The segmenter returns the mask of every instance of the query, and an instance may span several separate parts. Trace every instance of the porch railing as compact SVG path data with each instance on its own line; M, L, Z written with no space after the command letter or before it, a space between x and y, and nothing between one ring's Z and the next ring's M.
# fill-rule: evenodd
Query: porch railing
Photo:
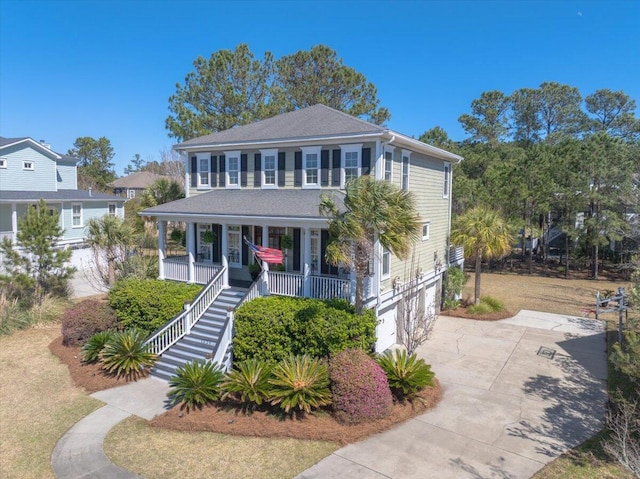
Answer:
M181 256L173 256L164 259L164 275L166 279L185 282L188 281L188 255L183 255ZM221 265L201 262L194 262L194 282L198 284L207 284L211 278L215 276L221 270Z
M13 235L13 231L0 231L0 241L3 241L5 237L8 238L13 241L14 236Z
M331 277L308 275L309 287L309 292L308 297L319 299L326 299L339 298L350 300L352 284L350 280ZM298 274L270 271L268 273L269 293L276 295L305 297L304 291L305 287L305 276L302 274Z
M299 297L304 297L304 275L300 274L282 272L278 271L267 271L268 276L269 292L276 295Z
M224 278L225 268L221 268L218 272L207 284L196 297L191 304L185 306L185 310L172 319L165 325L150 336L145 343L149 347L149 351L155 354L160 354L169 348L185 335L189 333L192 327L215 300L224 287Z

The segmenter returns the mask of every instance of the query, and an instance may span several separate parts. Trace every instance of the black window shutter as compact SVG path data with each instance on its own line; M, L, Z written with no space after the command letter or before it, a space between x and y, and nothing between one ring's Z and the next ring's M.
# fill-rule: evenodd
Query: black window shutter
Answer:
M217 162L218 160L217 156L213 155L212 154L210 163L211 175L211 186L216 188L217 184L217 174L218 166Z
M247 154L241 154L240 169L241 167L241 187L246 187L247 185L247 177L248 161Z
M261 155L260 153L256 153L255 155L254 153L254 186L256 187L260 187L261 185Z
M219 184L220 188L225 186L226 168L226 164L225 155L220 155L219 158Z
M370 174L371 166L371 148L363 148L362 151L362 176L368 175Z
M321 186L329 186L329 150L321 150Z
M341 149L333 149L332 152L332 186L340 186L341 166Z
M221 233L221 224L212 224L212 232L214 236L214 242L212 246L212 261L215 263L221 263L220 257Z
M191 187L197 187L197 157L192 155L191 160Z
M286 163L286 152L278 152L278 187L285 187Z
M329 241L329 234L328 230L321 230L321 274L337 275L338 271L338 268L327 263L326 260L326 248Z
M193 234L195 239L194 244L195 247L194 256L196 263L198 260L198 249L199 245L198 230L198 223L194 223L193 226Z
M294 186L302 186L302 152L295 152L295 163L294 168L295 166L294 175Z
M248 247L245 241L242 241L242 265L248 265L249 254L248 253ZM242 234L243 238L245 237L249 238L250 233L249 230L249 226L242 225Z
M300 271L301 269L300 253L301 253L301 228L294 228L293 231L293 271Z

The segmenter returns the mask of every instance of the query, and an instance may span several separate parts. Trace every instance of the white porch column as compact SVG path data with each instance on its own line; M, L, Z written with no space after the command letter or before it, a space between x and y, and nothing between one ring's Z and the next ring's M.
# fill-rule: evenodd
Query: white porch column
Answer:
M195 277L195 250L196 240L195 223L189 222L187 225L187 238L188 272L187 283L194 283Z
M165 241L166 239L166 221L158 221L158 249L159 271L159 279L165 279L165 267L164 262L166 255L166 245Z
M269 241L268 232L268 226L264 225L262 225L262 246L264 247L268 247L269 245L268 239Z
M354 268L352 268L350 272L350 285L351 289L350 294L350 300L351 304L355 305L356 293L356 273ZM368 298L364 297L363 299L364 301Z
M11 206L12 210L11 211L12 233L12 242L15 244L17 241L18 222L17 217L17 210L16 203L12 203Z
M311 262L311 232L309 227L304 228L304 265L303 269L304 279L304 285L303 289L304 293L304 297L310 297L310 284Z
M229 270L228 261L228 253L229 255L228 246L228 226L225 222L221 226L221 263L223 267L226 267L226 273L224 273L224 279L223 277L224 286L228 286L229 283L228 278L228 268Z

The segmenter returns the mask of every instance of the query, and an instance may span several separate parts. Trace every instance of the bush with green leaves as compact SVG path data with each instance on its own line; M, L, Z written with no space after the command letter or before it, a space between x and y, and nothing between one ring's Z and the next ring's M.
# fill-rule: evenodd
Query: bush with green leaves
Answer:
M478 305L472 305L467 307L467 312L471 314L479 315L488 314L496 312L502 312L504 309L504 304L500 300L493 298L489 296L482 296Z
M106 344L114 338L114 330L105 331L99 332L90 337L85 343L82 348L83 361L87 363L95 363L100 359L100 355Z
M462 292L464 285L467 281L467 277L462 269L458 267L450 267L446 272L443 283L444 297L444 301L443 303L444 309L449 310L456 309L460 303L459 298Z
M433 386L434 373L431 371L431 367L422 359L418 359L415 353L410 355L404 350L396 349L393 353L389 351L377 357L377 361L387 375L388 383L391 390L395 397L400 400L414 398L417 393L429 386Z
M270 392L271 404L277 406L285 413L289 414L295 412L308 414L314 409L331 404L331 393L329 387L328 369L326 363L318 358L313 358L308 355L292 356L277 363L272 372L272 377L269 381L271 388Z
M324 301L305 298L293 298L277 296L256 299L244 304L236 311L235 320L234 357L240 361L251 358L255 358L272 361L279 361L287 358L291 355L302 355L307 354L313 357L325 357L342 350L355 347L370 351L375 343L376 319L373 310L366 310L362 316L356 315L353 306L343 300Z
M358 349L347 349L337 354L331 358L329 365L334 414L339 422L351 425L380 419L385 417L390 413L393 402L392 395L385 372L372 358L363 351Z
M84 300L70 307L63 313L62 320L62 332L63 344L66 346L80 346L93 335L100 332L118 328L118 320L114 311L109 305L103 302L95 300Z
M216 364L209 361L193 361L184 364L177 369L176 376L170 378L169 383L171 388L167 394L173 405L181 403L181 408L191 409L198 408L218 400L221 395L221 384L224 378L223 370Z
M269 399L271 387L269 382L273 368L272 364L262 360L256 359L247 359L247 360L234 363L234 369L227 376L222 385L223 394L223 398L231 397L243 404L245 408L255 405L260 406Z
M112 337L104 346L99 355L101 366L107 372L118 377L123 377L127 380L135 380L145 375L146 368L152 367L158 357L153 353L149 352L148 347L145 343L147 335L143 332L139 330L126 330L128 331L115 332Z
M123 328L135 328L150 333L156 330L182 311L185 302L193 300L200 290L201 286L168 281L130 278L118 281L110 291L108 297L109 304L114 310Z

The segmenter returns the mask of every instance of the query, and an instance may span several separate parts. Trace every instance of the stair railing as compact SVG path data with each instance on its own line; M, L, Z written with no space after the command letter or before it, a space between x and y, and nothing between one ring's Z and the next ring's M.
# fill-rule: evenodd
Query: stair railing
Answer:
M239 308L242 304L255 298L267 295L268 293L263 276L266 272L262 271L261 273L252 284L247 292L234 308L229 308L227 312L227 320L224 329L221 334L212 362L219 364L227 371L232 367L232 357L230 353L225 360L225 357L230 349L233 340L234 332L234 328L235 310Z
M187 303L184 310L151 335L145 342L150 352L158 355L162 353L191 331L192 326L197 322L219 295L222 290L225 286L224 281L224 275L227 267L222 267L212 279L205 286L191 303Z

